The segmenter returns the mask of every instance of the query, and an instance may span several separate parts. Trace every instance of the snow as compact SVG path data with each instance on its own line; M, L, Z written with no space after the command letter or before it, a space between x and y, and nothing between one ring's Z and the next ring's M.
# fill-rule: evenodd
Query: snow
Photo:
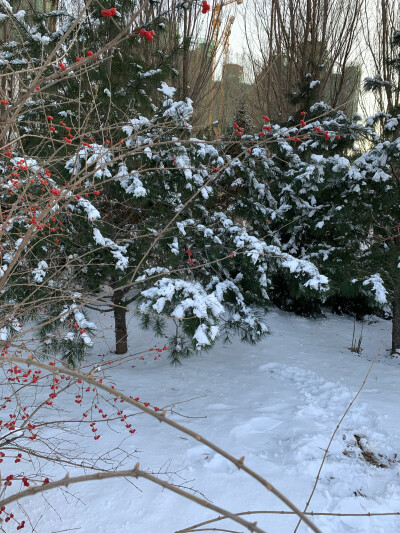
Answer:
M47 35L42 35L38 32L34 34L31 34L32 39L45 45L50 43L51 41L50 37L46 36Z
M93 205L90 201L84 198L80 198L78 201L78 205L82 207L86 212L89 220L95 220L101 218L101 215L99 211Z
M33 278L36 283L42 283L46 275L46 270L48 269L48 265L46 261L42 260L43 261L39 261L37 268L32 270Z
M157 90L169 98L173 98L174 95L177 89L173 87L167 86L169 85L165 82L162 82L161 86L162 87L157 89Z
M397 118L393 117L392 117L385 123L384 128L386 130L392 131L393 130L397 127L399 123Z
M128 135L128 136L132 135L133 130L140 130L142 126L146 126L150 124L149 120L146 117L140 116L138 118L130 120L131 126L130 125L126 125L122 127L122 131Z
M139 178L140 174L135 170L129 171L124 163L120 163L118 173L114 176L120 183L125 192L132 195L137 198L146 196L147 192L143 185L141 179Z
M12 13L13 10L11 6L7 0L0 0L0 5L4 7L7 10Z
M108 247L110 252L117 261L115 267L120 270L125 270L130 262L127 257L122 254L127 253L127 246L117 245L115 242L108 238L103 236L98 228L93 228L93 235L95 242L101 246Z
M112 320L104 316L94 350L86 363L97 369L107 367L107 382L163 408L174 408L166 414L224 448L266 478L303 509L311 491L326 448L337 425L359 388L382 342L389 343L390 322L374 318L364 324L361 356L349 351L353 332L352 318L329 315L326 319L312 320L274 310L265 316L272 333L256 346L241 345L235 338L230 345L219 344L201 356L187 359L181 367L171 367L165 356L155 361L152 355L144 360L131 358L119 365L108 367L97 355L110 349L113 342ZM316 491L309 507L310 511L339 513L398 512L400 508L398 445L400 441L400 420L398 416L400 367L399 360L389 357L384 350L378 358L364 388L340 426L329 450ZM67 530L132 533L132 523L136 532L171 533L215 517L214 513L145 481L135 479L134 484L121 479L71 485L67 491L48 491L45 498L34 496L24 499L23 504L34 524L40 519L40 533ZM91 446L91 451L99 455L120 445L135 455L120 466L132 466L138 459L143 470L160 473L162 478L190 488L213 502L234 512L287 510L282 503L226 460L208 448L164 425L142 415L131 419L137 432L129 437L121 430L102 427L99 441L79 435L79 444ZM313 520L324 533L397 533L400 528L400 516L357 517L313 516ZM253 514L246 517L268 532L281 533L293 531L297 522L296 517L278 514ZM130 316L130 354L164 342L141 330ZM244 531L229 519L207 526L238 531ZM378 467L365 460L361 447L380 459L383 466ZM82 410L72 402L69 409L79 417ZM305 533L310 530L302 524L298 533ZM53 416L58 420L62 414L54 409ZM54 476L66 475L61 468ZM75 475L74 467L68 467L71 476ZM356 335L362 327L356 323Z
M375 299L378 303L383 304L387 303L387 291L384 286L382 278L379 274L374 274L367 279L363 283L364 286L372 285L372 290L375 295Z
M174 119L178 121L181 126L187 126L190 130L190 125L186 121L190 119L193 113L192 100L187 97L185 101L173 102L171 104L163 114L164 117L169 117Z
M148 299L139 308L146 311L151 307L157 311L157 313L162 313L167 302L171 302L178 297L179 302L172 312L172 316L182 318L186 316L194 316L206 320L210 320L208 316L210 311L216 318L223 313L224 308L213 294L207 294L199 283L176 279L163 278L157 281L154 286L142 292L142 296Z
M143 73L138 73L139 77L143 78L147 78L153 76L162 72L162 70L160 69L153 69Z
M171 251L174 255L179 255L179 245L178 238L176 237L174 237L173 242L167 245L170 247Z
M14 14L14 17L21 23L25 22L24 21L24 18L26 13L25 10L19 10L18 12Z

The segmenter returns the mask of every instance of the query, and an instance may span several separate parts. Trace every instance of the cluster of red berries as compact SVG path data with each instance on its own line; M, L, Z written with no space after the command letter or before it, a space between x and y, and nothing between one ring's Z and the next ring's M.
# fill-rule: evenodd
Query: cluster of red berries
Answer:
M192 253L190 249L187 249L185 253L189 254L188 255L188 263L192 263L191 264L195 262L195 260L193 259L191 259ZM213 169L215 168L214 166ZM218 170L217 168L216 170Z
M233 123L233 126L235 130L235 133L240 137L241 137L244 131L244 129L243 128L239 128L239 127L237 123Z
M270 132L271 130L271 126L268 124L264 124L262 128L262 131L259 132L259 136L263 136L265 135L265 131ZM264 120L268 123L270 122L270 118L267 116L263 115L262 118Z
M154 31L152 30L149 31L144 28L141 28L140 31L140 35L145 37L148 41L152 41L154 37Z
M202 13L205 14L209 11L211 7L208 3L207 0L203 0L202 3Z
M5 105L9 105L9 101L7 100L0 100L1 104Z
M14 518L14 514L12 513L9 514L5 511L6 507L4 506L3 505L0 509L0 514L2 514L4 512L9 515L5 518L5 522L7 523L12 519ZM16 529L19 530L23 529L25 525L25 521L22 521L17 527ZM27 480L27 478L23 478L23 480L24 484L25 484L24 479ZM8 476L12 478L14 476ZM28 485L26 485L24 486L29 486L29 482Z
M154 348L150 348L149 351L151 352L155 350L158 352L158 357L157 354L154 358L154 360L156 360L160 358L162 354L162 352L167 350L167 346L165 345L164 344L163 348L157 348L157 346L156 344ZM190 260L190 255L188 261L193 263L196 260ZM145 358L144 357L140 357L141 360L145 360ZM134 399L137 401L138 401L136 398ZM187 251L186 253L188 253ZM191 253L190 254L191 256Z
M103 9L101 12L102 17L108 17L115 16L117 12L115 7L108 9Z
M127 420L127 416L126 414L122 414L124 413L123 410L119 410L117 413L117 415L121 417L120 420L120 421L124 423L126 428L128 429L130 434L134 434L136 431L136 429L130 429L132 428L132 424L128 423ZM135 399L137 401L139 401L139 397L137 400Z
M76 56L76 61L78 62L85 59L85 57L83 56L78 56L77 58ZM93 51L89 50L87 53L88 58L93 56ZM97 59L97 57L93 57L93 59Z
M329 131L325 131L324 133L324 137L327 142L331 137ZM320 127L316 126L314 126L314 131L316 131L318 133L323 133L322 129ZM340 140L341 136L337 134L335 137L338 140Z

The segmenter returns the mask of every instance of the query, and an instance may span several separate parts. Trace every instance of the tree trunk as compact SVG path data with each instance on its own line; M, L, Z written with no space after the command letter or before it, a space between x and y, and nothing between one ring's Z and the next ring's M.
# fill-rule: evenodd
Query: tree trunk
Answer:
M392 306L393 319L392 320L392 348L391 352L392 354L396 352L400 354L400 291L396 290L394 292Z
M127 311L124 306L123 297L123 290L114 290L112 301L114 305L115 336L116 343L115 344L115 354L123 354L127 353L128 349L128 337L126 321L126 315Z

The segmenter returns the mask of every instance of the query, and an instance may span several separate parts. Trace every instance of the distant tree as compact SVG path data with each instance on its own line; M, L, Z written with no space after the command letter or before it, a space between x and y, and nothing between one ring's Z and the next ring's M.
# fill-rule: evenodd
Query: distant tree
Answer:
M368 3L363 16L363 38L367 46L368 53L363 55L364 59L364 69L371 74L364 81L364 88L372 93L375 99L375 111L392 114L398 112L400 104L400 68L399 64L400 20L400 6L396 0L379 0ZM371 4L376 16L370 17Z
M308 108L315 102L325 101L333 107L342 106L349 113L356 112L360 80L360 68L352 64L351 58L356 45L362 19L362 9L366 0L336 0L328 2L324 0L308 0L301 2L290 0L274 0L267 2L251 0L246 11L246 34L249 64L251 68L255 82L252 99L252 112L256 118L266 112L275 120L283 124L292 114Z

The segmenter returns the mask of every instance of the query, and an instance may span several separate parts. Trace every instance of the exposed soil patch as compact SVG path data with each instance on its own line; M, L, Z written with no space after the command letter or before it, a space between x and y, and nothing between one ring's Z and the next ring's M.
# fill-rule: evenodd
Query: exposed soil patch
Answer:
M354 436L357 444L361 451L363 458L369 463L376 467L381 468L388 468L389 460L381 454L377 454L372 451L368 448L368 444L365 437L355 434Z

